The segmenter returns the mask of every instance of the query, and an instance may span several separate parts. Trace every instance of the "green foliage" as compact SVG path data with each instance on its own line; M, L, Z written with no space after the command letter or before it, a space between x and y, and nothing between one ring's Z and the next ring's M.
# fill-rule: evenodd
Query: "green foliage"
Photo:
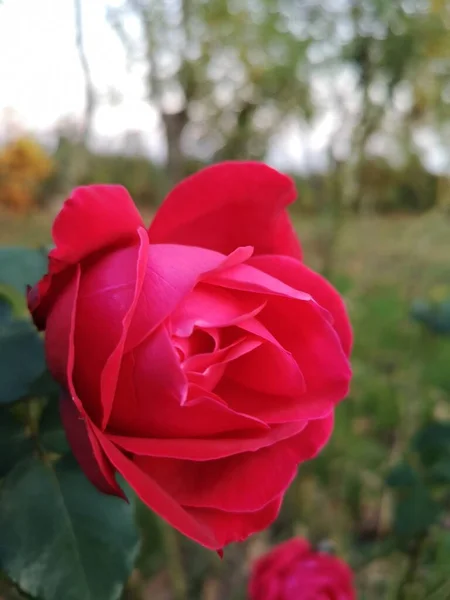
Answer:
M411 314L412 318L421 323L433 333L440 335L450 335L450 300L446 300L439 302L433 302L422 300L417 300L413 302L411 309Z
M47 260L44 252L20 248L2 248L0 252L0 372L0 572L22 591L41 600L115 600L119 598L138 553L138 536L134 521L134 504L102 494L95 489L76 464L71 454L61 422L58 404L59 388L45 368L43 340L25 314L25 289L28 284L34 284L45 271Z
M2 508L0 515L0 565L24 592L44 600L117 600L133 563L139 544L134 530L131 506L119 499L103 495L92 486L70 456L58 461L55 466L37 456L32 456L18 463L7 475L0 490L0 501Z
M42 374L45 368L45 360L42 340L30 323L26 321L13 321L9 319L0 323L0 404L16 401L27 394L29 387L38 376Z
M33 443L31 437L24 427L24 425L11 414L3 410L0 413L0 478L7 474L15 465L19 460L28 455L33 451Z
M47 252L17 247L4 247L0 249L0 285L10 288L25 297L26 286L34 284L46 272L47 266Z

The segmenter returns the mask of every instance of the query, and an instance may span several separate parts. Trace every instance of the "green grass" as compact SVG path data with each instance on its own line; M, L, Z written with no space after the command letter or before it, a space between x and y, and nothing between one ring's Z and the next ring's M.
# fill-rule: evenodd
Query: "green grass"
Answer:
M181 542L182 550L187 549L185 559L194 598L199 598L207 580L233 581L228 598L242 598L247 560L259 545L298 533L308 534L313 540L330 539L340 552L356 567L361 599L372 600L393 597L406 560L398 554L363 565L365 548L381 544L392 523L392 499L384 483L387 471L403 454L414 431L431 417L450 418L450 341L426 335L409 317L409 307L413 298L450 296L450 246L449 223L442 215L430 213L421 217L349 219L344 223L336 250L334 281L347 300L355 332L353 359L354 378L350 395L337 410L335 431L331 442L318 459L301 468L296 482L291 488L279 519L270 532L253 538L248 544L228 549L225 561L218 566L215 558L186 541ZM41 213L19 219L0 214L0 242L4 245L41 245L49 243L52 214ZM295 215L294 219L304 247L305 262L315 268L321 269L323 252L323 224L317 219ZM160 598L155 581L166 581L159 571L164 571L163 561L153 558L151 539L145 546L147 555L142 558L141 565L145 575L152 579L153 600ZM426 567L426 576L433 576L434 565Z

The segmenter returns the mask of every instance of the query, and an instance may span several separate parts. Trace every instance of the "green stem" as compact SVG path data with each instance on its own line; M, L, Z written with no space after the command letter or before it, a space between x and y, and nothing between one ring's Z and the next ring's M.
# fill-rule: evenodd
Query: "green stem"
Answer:
M420 559L427 535L423 535L414 542L408 555L408 562L404 573L397 589L396 600L408 600L409 596L409 588L415 581L420 564Z
M165 521L159 520L160 527L166 554L168 570L171 583L172 591L174 596L174 600L187 600L187 584L184 570L182 560L178 536L175 530L169 525Z
M24 600L31 597L20 590L17 585L13 582L2 572L0 572L0 598L3 600Z

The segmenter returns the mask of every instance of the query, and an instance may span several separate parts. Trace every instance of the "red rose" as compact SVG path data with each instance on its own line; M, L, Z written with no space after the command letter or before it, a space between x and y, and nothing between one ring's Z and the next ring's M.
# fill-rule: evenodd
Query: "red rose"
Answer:
M170 193L147 231L127 191L119 186L91 186L76 189L56 219L52 230L56 248L50 252L48 273L29 293L29 307L38 328L45 329L48 367L66 391L61 401L62 419L74 453L89 479L103 492L122 495L114 474L119 472L148 506L187 536L210 548L218 549L268 526L277 516L283 496L300 463L315 456L332 434L334 405L347 394L350 377L349 358L351 331L342 301L332 286L300 262L300 248L285 208L296 197L291 179L260 163L227 163L210 167L185 180Z
M252 571L249 584L249 600L355 600L356 596L353 584L353 577L352 572L348 565L338 558L321 552L314 551L306 540L294 538L279 545L256 562Z

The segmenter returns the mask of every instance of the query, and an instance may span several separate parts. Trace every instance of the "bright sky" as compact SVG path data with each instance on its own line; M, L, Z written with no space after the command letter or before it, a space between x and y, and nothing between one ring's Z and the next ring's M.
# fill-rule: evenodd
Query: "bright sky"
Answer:
M82 117L84 101L84 81L75 42L74 0L0 0L0 140L11 133L11 128L15 126L29 130L45 139L58 122L67 117ZM146 103L142 69L129 72L121 42L106 21L106 0L82 0L85 46L96 90L102 100L96 112L94 130L99 146L110 149L119 148L126 131L140 131L144 135L148 151L153 158L162 158L165 151L155 111ZM296 124L290 125L288 131L280 133L269 148L268 161L281 168L304 168L308 165L323 163L325 146L334 128L332 119L324 118L311 133L303 131ZM113 90L123 95L121 102L113 106L106 100ZM437 146L432 142L428 146Z
M75 42L74 0L4 0L0 7L0 135L5 133L5 121L13 120L23 126L39 133L47 130L60 120L69 116L81 117L84 104L84 81ZM95 131L97 135L106 137L113 141L127 130L140 130L149 135L151 149L157 152L161 140L155 140L156 115L144 100L142 76L136 72L127 72L125 55L121 43L106 21L105 14L106 4L105 0L83 0L83 18L85 46L96 90L103 99L97 113L95 121ZM123 93L123 100L118 106L107 106L106 96L113 90Z

